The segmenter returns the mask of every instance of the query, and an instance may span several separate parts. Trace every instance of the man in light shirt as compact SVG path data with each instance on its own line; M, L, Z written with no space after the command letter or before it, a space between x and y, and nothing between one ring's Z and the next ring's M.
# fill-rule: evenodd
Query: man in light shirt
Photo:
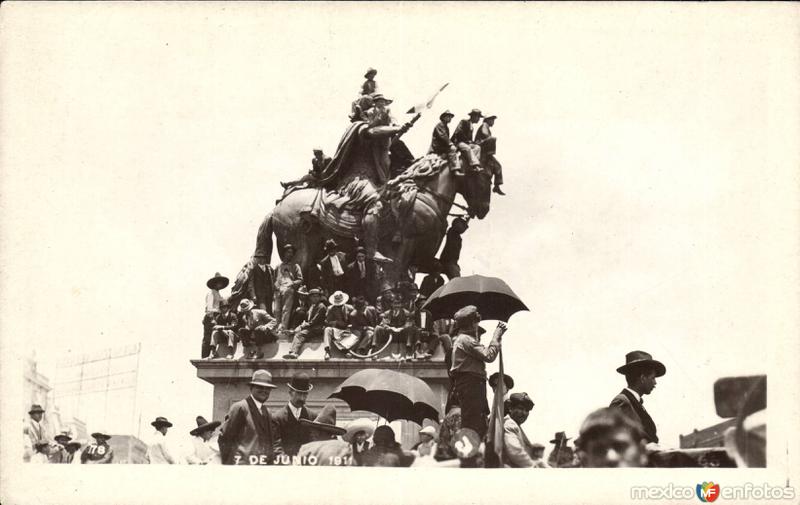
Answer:
M296 250L292 244L286 244L283 249L283 261L275 270L275 287L273 303L274 307L273 313L279 324L278 331L286 330L290 328L289 322L291 318L295 293L299 286L303 284L303 276L301 268L293 259Z
M158 416L151 424L155 429L152 440L147 449L147 458L151 464L176 464L176 460L169 449L166 437L168 430L173 425L166 418Z
M326 294L330 295L337 291L342 291L347 290L345 272L346 258L344 253L338 251L338 245L334 239L328 239L325 243L326 256L319 264L321 275L321 282Z
M457 126L451 139L460 152L465 163L474 168L480 167L481 148L475 141L478 130L478 123L482 116L482 112L478 109L473 109L469 114L469 119L462 119Z
M204 417L198 416L196 419L197 427L189 432L193 437L193 453L186 457L187 463L200 465L211 464L221 464L217 439L217 428L221 423L218 421L207 422Z

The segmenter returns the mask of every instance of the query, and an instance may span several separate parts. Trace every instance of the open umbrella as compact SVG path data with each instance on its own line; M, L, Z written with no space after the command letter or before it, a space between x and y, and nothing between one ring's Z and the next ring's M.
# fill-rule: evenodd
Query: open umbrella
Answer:
M411 420L421 425L425 417L438 422L439 414L437 397L425 382L407 374L384 369L364 369L354 374L344 381L329 397L338 398L346 402L352 410L363 410L375 413L390 421L401 419Z
M507 322L511 315L519 311L528 310L526 306L504 281L498 278L478 275L454 278L439 288L432 294L422 308L430 310L434 320L441 318L452 318L454 313L463 307L469 305L476 306L483 319L501 320Z

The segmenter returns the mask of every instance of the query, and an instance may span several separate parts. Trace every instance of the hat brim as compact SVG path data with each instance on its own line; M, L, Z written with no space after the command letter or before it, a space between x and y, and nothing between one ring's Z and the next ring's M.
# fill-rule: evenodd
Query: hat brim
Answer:
M346 429L333 425L325 423L321 423L304 419L300 419L300 424L309 428L316 429L328 433L339 435L343 435L347 433Z
M330 296L328 300L331 305L336 306L342 306L346 304L349 300L349 296L345 294L345 296L346 297L342 298L342 301L337 303L333 299L333 295Z
M43 413L46 411L43 409L33 409L28 412L29 414L38 413Z
M95 432L90 435L94 438L104 438L108 439L112 438L111 436L100 432Z
M208 280L206 285L210 289L220 290L223 289L229 285L229 278L222 276L216 277Z
M623 375L636 368L646 368L651 367L655 369L656 377L660 377L666 374L666 367L659 361L651 359L647 359L630 362L616 369L617 372Z
M72 440L71 437L64 435L56 435L54 438L55 441L60 442L60 440L65 440L64 444L65 443L67 443Z
M155 427L163 426L168 427L168 428L173 426L174 425L170 422L166 421L154 421L150 423L150 424Z
M277 388L277 386L271 383L265 382L255 381L251 381L250 380L249 385L261 386L271 388Z
M550 440L551 445L552 444L555 444L561 441L567 442L566 441L572 440L572 437L567 437L563 439L554 439Z
M348 442L351 443L354 436L358 433L364 431L368 439L374 432L375 427L374 424L376 423L369 421L371 422L361 422L351 425L346 428L346 432L343 436L343 439Z
M201 425L194 429L190 431L190 435L196 436L206 431L211 431L215 429L221 425L221 421L212 421L212 422Z
M370 71L365 74L364 73L364 78L365 78L369 79L371 75L372 76L375 77L373 76L377 75L377 71Z
M307 393L313 390L313 384L309 384L309 388L306 390L296 388L291 385L291 383L287 383L286 385L292 390L297 392L306 393Z
M509 390L514 388L515 383L513 378L509 374L504 374L504 382L506 386ZM488 380L490 387L496 387L499 375L499 373L495 373L490 376Z

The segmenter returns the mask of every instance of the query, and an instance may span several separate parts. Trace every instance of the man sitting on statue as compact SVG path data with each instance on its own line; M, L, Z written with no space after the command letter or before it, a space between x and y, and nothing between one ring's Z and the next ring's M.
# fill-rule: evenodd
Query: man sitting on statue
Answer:
M322 293L320 289L315 288L308 290L309 306L306 320L301 323L294 331L294 335L289 353L283 356L284 359L297 359L304 343L312 338L319 338L323 335L325 324L326 308L322 300Z
M497 115L486 115L482 124L478 130L474 140L481 148L481 165L487 169L494 177L494 185L493 192L498 194L504 196L505 194L500 187L503 183L502 166L495 157L496 149L496 138L492 135L491 128L494 124Z
M413 351L412 345L414 334L413 322L408 312L403 307L403 300L397 296L392 303L392 309L383 313L381 322L375 331L375 339L378 345L382 345L391 338L396 347L396 352L391 353L394 360L401 360L410 359ZM403 347L405 347L405 354L402 354Z
M435 351L439 344L438 337L433 330L433 317L430 311L422 308L428 298L421 294L416 297L414 308L412 312L413 326L415 334L413 339L414 343L414 357L417 359L429 359Z
M443 158L448 159L449 165L454 174L459 175L463 175L463 171L459 159L459 152L457 148L450 138L450 133L448 125L454 116L452 112L447 110L439 116L440 121L436 126L432 134L431 144L427 152L437 154Z
M358 353L363 354L372 354L375 349L375 343L374 339L375 329L379 322L379 315L375 307L368 305L364 295L357 295L354 299L354 308L351 312L350 317L350 332L360 339L355 347Z
M382 209L379 190L390 178L390 162L389 149L393 137L404 134L411 126L411 122L400 126L393 124L388 105L392 102L381 94L377 93L372 96L373 107L351 125L345 133L340 143L335 156L323 174L322 183L324 187L335 190L341 197L337 206L357 209L363 213L362 224L365 244L368 258L386 262L391 260L378 252L379 230L379 219Z
M330 359L330 352L331 344L334 343L339 347L343 347L349 349L344 341L351 335L349 328L350 322L350 315L354 307L346 303L349 299L349 295L341 291L336 291L329 298L330 305L326 313L324 335L324 360Z
M464 119L459 122L451 139L461 153L465 163L474 168L480 167L481 147L477 144L475 139L478 131L478 123L483 115L479 109L473 109L469 114L469 119Z
M281 186L285 189L288 189L292 187L304 185L303 187L312 188L318 186L323 171L331 160L331 157L324 155L322 148L317 147L313 149L313 157L311 161L312 167L308 173L299 179L287 182L280 182Z
M261 359L264 354L259 349L260 345L277 341L278 335L277 331L278 323L276 319L269 315L266 311L255 308L255 304L250 299L243 299L240 303L238 309L241 318L241 326L239 329L239 338L243 345L245 351L242 358Z
M220 304L220 308L221 312L215 317L212 335L212 340L214 347L211 352L210 359L220 358L220 346L224 344L228 345L229 351L226 355L226 359L232 359L236 351L237 342L236 331L239 326L239 320L235 312L231 310L229 299L223 299Z

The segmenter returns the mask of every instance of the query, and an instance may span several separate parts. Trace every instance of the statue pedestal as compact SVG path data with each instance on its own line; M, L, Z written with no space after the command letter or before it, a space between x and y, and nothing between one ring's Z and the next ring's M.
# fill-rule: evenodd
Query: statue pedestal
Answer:
M430 386L440 403L436 405L443 418L449 383L446 366L443 360L415 361L402 363L393 361L367 361L347 359L333 359L329 360L311 359L285 360L281 359L239 360L190 360L197 370L197 376L214 386L213 399L213 419L222 421L232 403L250 395L248 383L254 370L265 369L271 373L277 389L273 390L266 405L273 411L282 408L288 401L288 383L296 372L304 371L310 375L313 387L308 397L307 406L318 413L325 403L334 402L337 409L337 424L343 425L349 420L359 417L379 418L374 414L362 411L351 412L347 404L340 400L328 398L344 380L356 372L366 368L389 369L418 377ZM406 448L413 446L418 440L419 425L409 421L396 421L391 424L396 433L398 441Z

